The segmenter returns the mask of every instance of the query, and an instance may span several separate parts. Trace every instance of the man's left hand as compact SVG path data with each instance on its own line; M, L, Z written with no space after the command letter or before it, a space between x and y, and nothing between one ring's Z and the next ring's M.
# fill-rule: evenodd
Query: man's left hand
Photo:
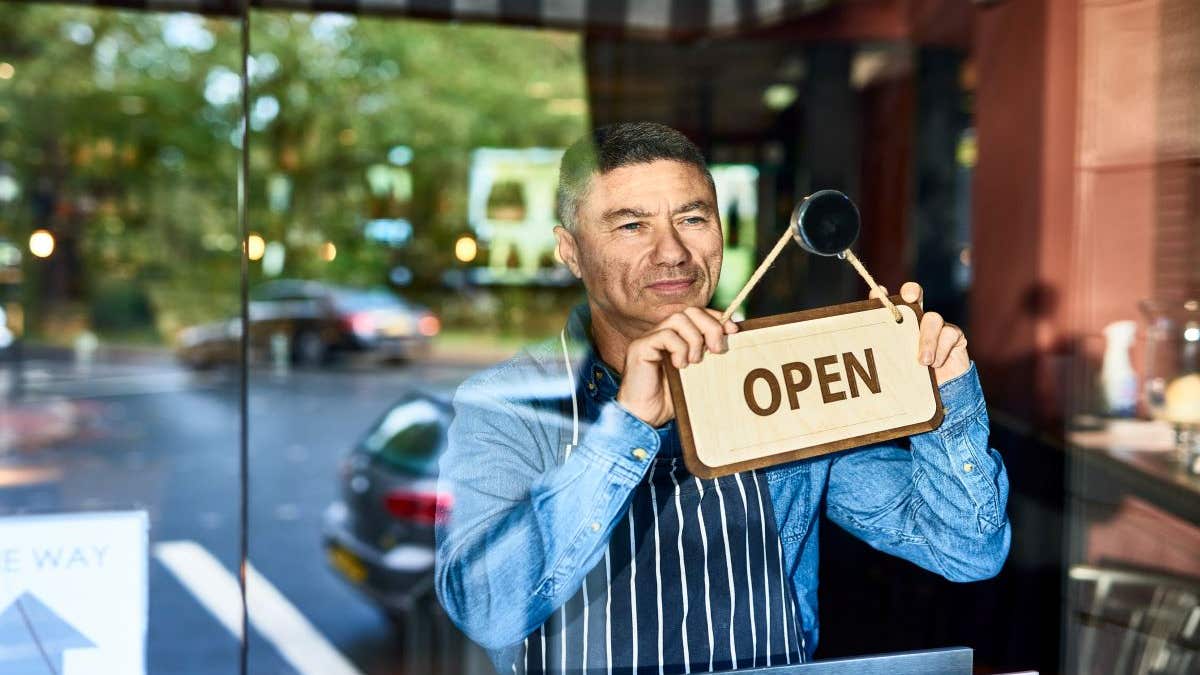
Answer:
M962 330L957 326L946 322L938 312L924 312L920 323L917 359L923 365L933 365L936 383L940 385L964 373L969 369L970 361L967 351L967 340ZM915 282L907 282L901 287L900 295L906 302L915 303L923 307L923 288ZM877 298L878 294L873 290L868 297ZM881 287L885 295L888 289Z

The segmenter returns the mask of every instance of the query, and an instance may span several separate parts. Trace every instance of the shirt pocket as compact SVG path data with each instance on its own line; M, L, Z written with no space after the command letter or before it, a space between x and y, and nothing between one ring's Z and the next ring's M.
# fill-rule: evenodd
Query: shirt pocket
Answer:
M766 472L766 483L770 489L772 508L781 540L785 542L793 542L803 539L811 528L816 511L812 501L814 493L814 469L818 468L811 462L802 460Z

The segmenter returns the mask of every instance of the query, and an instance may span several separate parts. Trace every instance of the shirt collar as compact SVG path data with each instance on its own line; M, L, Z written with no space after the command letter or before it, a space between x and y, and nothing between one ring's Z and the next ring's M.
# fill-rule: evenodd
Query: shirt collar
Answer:
M566 335L573 371L577 374L579 382L578 387L585 392L588 397L599 403L615 398L620 384L620 378L616 371L601 359L595 346L591 331L591 317L590 308L586 302L572 308L566 327Z

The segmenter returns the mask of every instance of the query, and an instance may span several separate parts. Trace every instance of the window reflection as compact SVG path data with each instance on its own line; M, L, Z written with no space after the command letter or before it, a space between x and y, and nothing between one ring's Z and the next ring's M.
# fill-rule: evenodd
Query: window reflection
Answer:
M504 359L528 342L554 333L580 291L553 254L553 187L560 151L589 122L587 106L554 103L586 96L580 36L568 33L348 16L253 14L250 156L254 167L249 205L252 230L261 237L261 257L251 256L251 476L262 476L253 488L250 561L280 588L318 631L363 669L491 673L489 661L448 619L433 594L434 528L453 511L452 497L437 486L438 466L452 414L448 401L455 387L483 365ZM271 655L252 650L252 668L270 668Z
M250 610L251 672L480 672L492 670L432 596L434 528L467 507L437 485L454 390L478 372L547 339L553 344L582 292L554 246L554 185L563 148L593 126L648 118L684 130L712 166L725 251L714 304L724 307L783 228L796 198L825 187L849 191L863 210L859 255L889 287L914 277L927 286L926 306L967 328L991 413L991 440L1012 475L1013 556L996 581L953 587L824 526L820 657L969 643L978 669L1190 672L1196 653L1196 363L1196 48L1200 17L1190 2L928 3L905 20L890 2L376 3L372 15L254 12L248 62L251 91L241 91L240 22L227 16L152 12L133 0L114 0L132 10L0 3L0 673L34 654L4 628L21 615L64 639L35 657L57 672L232 672L237 667L239 570L261 589ZM782 257L744 311L756 317L860 298L862 288L841 262ZM239 376L249 368L251 556L238 559ZM100 568L134 552L121 577L97 577L81 593L64 577L32 578L31 564ZM236 171L246 152L249 239L238 230ZM245 326L240 303L242 255L252 291ZM529 377L506 394L533 397L546 383ZM568 407L552 423L567 429Z
M238 635L207 609L209 602L238 607L237 396L230 372L193 372L177 361L174 349L216 332L237 342L227 318L237 309L236 148L229 140L237 125L238 86L225 77L238 69L237 23L223 18L5 2L0 10L0 398L0 672L231 672L237 669Z

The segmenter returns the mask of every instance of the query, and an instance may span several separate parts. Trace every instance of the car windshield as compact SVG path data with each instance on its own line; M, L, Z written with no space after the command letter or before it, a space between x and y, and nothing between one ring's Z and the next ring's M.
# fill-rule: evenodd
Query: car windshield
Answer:
M387 290L381 289L373 289L369 290L339 290L333 293L334 301L337 307L344 311L351 312L377 309L400 308L406 307L405 303L399 298Z
M432 475L436 467L436 459L444 441L444 430L441 410L428 400L415 400L400 404L390 410L363 442L363 448L380 460L393 467L408 472Z

